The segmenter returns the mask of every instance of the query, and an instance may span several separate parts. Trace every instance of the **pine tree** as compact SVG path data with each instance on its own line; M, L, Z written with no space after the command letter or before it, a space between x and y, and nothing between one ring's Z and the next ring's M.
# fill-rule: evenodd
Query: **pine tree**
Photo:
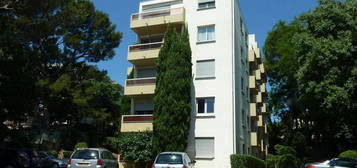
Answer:
M154 152L158 153L166 151L185 151L187 144L190 125L191 105L191 92L192 74L191 51L188 32L187 28L184 28L182 32L178 33L174 28L169 28L166 33L164 43L162 49L160 50L159 57L157 64L157 77L155 94L154 99L154 120L153 124L154 130L153 144Z

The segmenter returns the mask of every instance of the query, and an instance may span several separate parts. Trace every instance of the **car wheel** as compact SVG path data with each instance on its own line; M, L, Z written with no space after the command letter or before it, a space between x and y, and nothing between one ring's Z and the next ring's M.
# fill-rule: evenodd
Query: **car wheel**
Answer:
M58 168L60 167L56 164L54 164L50 167L53 168Z

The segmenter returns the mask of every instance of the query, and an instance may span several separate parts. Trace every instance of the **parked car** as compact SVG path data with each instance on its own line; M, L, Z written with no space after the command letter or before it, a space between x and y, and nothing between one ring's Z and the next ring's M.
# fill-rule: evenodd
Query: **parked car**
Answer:
M194 164L197 163L193 160L192 162L189 157L186 153L180 152L162 152L164 153L160 153L156 158L153 165L152 164L152 168L193 168Z
M78 149L73 153L68 161L67 166L69 168L84 168L82 167L89 168L118 168L118 164L117 160L110 151L107 150L102 148L84 148L82 149Z
M67 159L59 159L52 155L47 152L41 151L39 152L38 152L40 159L40 164L42 168L63 168L67 167Z
M350 159L334 158L335 159L328 160L321 162L307 164L306 163L305 168L357 168L357 161Z
M10 149L0 149L0 167L9 168L28 168L31 166L30 163L30 158L26 152L20 150Z
M30 160L30 167L33 168L41 168L40 158L39 157L38 152L32 149L17 149L18 151L25 152L28 156Z

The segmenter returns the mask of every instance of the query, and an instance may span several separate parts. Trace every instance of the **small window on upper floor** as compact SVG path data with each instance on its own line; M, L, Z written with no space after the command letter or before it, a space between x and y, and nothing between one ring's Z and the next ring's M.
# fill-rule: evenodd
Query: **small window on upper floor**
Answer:
M201 61L197 61L196 68L196 79L210 79L215 78L215 60L199 60Z
M213 41L215 40L215 25L209 25L207 26L199 26L198 29L198 37L197 35L198 39L198 42L202 42Z
M214 110L215 98L213 97L209 97L211 98L197 98L196 103L197 101L197 113L200 114L214 114Z
M198 10L207 9L215 8L215 0L198 0Z

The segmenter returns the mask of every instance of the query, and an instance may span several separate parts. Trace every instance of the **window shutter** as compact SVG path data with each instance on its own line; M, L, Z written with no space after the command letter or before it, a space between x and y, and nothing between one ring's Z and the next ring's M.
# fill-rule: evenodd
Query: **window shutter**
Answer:
M196 138L195 142L196 144L196 156L199 157L214 157L214 138Z
M196 67L196 77L215 77L215 60L209 60L205 61L198 61Z

